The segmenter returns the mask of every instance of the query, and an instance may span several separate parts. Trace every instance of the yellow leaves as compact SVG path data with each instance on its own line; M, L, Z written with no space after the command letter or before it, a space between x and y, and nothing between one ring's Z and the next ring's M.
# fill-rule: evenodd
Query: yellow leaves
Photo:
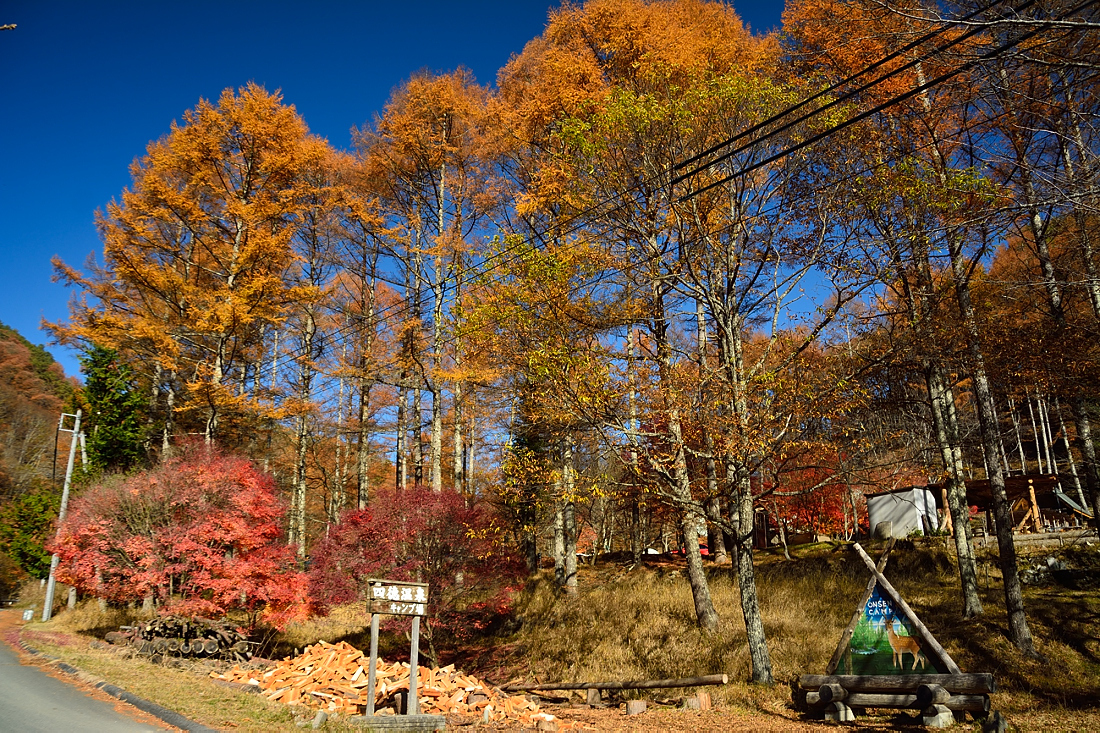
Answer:
M89 298L73 304L71 323L54 332L70 342L84 340L115 347L142 361L147 372L155 365L170 372L185 368L189 377L177 406L182 412L254 409L253 396L243 392L243 381L232 390L223 383L255 347L265 326L281 321L289 302L319 298L316 287L291 285L288 273L297 260L291 244L310 207L332 193L332 180L325 167L335 159L326 142L310 134L295 110L255 83L236 90L225 90L216 104L202 99L162 138L149 144L146 155L132 165L133 184L97 215L97 226L104 245L104 263L85 275L57 262L58 276L82 288Z

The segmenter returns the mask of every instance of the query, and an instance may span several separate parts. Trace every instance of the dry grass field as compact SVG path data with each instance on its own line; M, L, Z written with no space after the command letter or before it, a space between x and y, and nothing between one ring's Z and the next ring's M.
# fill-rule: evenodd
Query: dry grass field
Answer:
M516 680L587 681L670 678L726 672L732 683L709 689L717 708L704 714L677 710L674 705L685 690L656 691L650 713L631 720L615 704L642 693L626 693L601 712L567 707L551 711L563 718L580 719L598 729L663 730L768 730L815 729L821 724L801 717L790 707L790 684L801 673L822 673L869 577L863 564L846 548L821 545L794 551L792 561L764 552L758 562L760 593L777 685L769 688L747 684L749 664L736 587L727 566L710 568L712 592L723 623L718 634L703 634L695 628L689 589L676 559L658 558L638 567L607 561L581 568L579 593L573 598L559 594L548 576L535 577L515 600L514 617L498 633L447 655L446 661L495 684ZM1026 562L1057 553L1093 573L1076 591L1053 583L1027 587L1028 616L1044 661L1025 659L1007 641L999 577L993 556L982 557L981 579L986 615L976 620L962 619L951 553L943 541L931 540L919 546L904 543L893 551L886 574L964 671L993 672L999 688L992 702L1020 730L1100 730L1100 552L1094 546L1041 553ZM46 624L31 624L22 631L27 642L125 688L210 725L237 730L291 730L302 717L258 699L216 687L204 679L210 668L196 662L169 667L138 658L126 659L89 641L128 620L127 611L100 613L94 604L84 604ZM366 619L359 609L350 607L290 628L270 640L285 653L320 639L367 646ZM861 719L860 728L910 728L916 721L904 714ZM384 639L383 650L408 650L404 638Z

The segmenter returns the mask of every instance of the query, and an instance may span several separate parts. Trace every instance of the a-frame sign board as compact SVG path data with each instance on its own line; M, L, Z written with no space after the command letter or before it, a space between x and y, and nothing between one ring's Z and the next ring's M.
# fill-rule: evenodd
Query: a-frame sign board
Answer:
M883 553L877 566L858 543L852 545L873 574L865 592L826 669L826 675L904 675L961 674L961 670L882 573L893 544L892 540Z

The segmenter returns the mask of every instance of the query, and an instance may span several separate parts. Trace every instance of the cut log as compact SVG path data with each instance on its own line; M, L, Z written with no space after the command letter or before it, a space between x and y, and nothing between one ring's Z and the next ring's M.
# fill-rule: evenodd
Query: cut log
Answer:
M917 689L916 694L918 702L918 707L924 708L932 706L945 704L952 694L940 685L932 684L920 684Z
M104 638L109 643L119 645L125 645L131 643L133 639L132 635L122 632L108 632Z
M855 693L851 691L843 702L850 707L897 708L921 708L916 694ZM942 704L954 711L962 711L988 713L990 704L989 697L985 695L952 695ZM820 706L826 704L821 701L819 693L815 692L807 692L806 697L807 706Z
M959 674L898 675L802 675L799 680L800 687L809 690L817 690L823 685L833 683L838 684L851 692L878 692L915 691L921 684L938 685L954 694L986 694L997 692L993 674L983 673L963 673Z
M823 703L836 702L842 701L847 697L848 692L842 685L835 683L828 683L821 686L818 690L819 699Z

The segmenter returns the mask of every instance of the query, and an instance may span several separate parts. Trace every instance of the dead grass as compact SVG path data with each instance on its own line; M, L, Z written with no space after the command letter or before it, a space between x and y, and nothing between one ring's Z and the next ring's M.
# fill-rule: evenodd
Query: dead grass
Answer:
M681 567L668 562L626 570L617 566L582 567L578 596L571 598L557 592L549 575L538 576L525 590L516 604L523 630L507 640L510 663L495 662L511 676L535 677L545 681L652 679L727 673L733 683L710 691L715 699L735 708L774 713L789 707L790 695L787 685L764 688L747 684L750 668L738 591L728 568L710 568L711 592L722 620L719 633L710 636L696 629L690 592ZM994 672L1001 692L994 696L994 707L1015 716L1041 711L1048 727L1063 719L1066 730L1078 729L1081 716L1100 725L1100 644L1096 631L1100 617L1100 593L1048 587L1027 589L1028 620L1046 662L1026 659L1007 640L1002 590L992 557L983 558L982 594L987 613L979 619L963 619L951 551L942 541L914 547L910 542L894 550L886 574L963 670ZM825 547L812 549L791 561L764 553L758 563L759 593L776 681L789 683L801 674L823 672L869 578L866 567L848 550Z
M727 713L782 729L794 719L787 684L802 673L822 673L869 577L865 566L846 548L822 546L795 551L793 561L765 552L758 557L758 585L777 686L763 687L748 684L749 662L737 588L728 567L710 567L711 592L722 619L718 634L704 634L695 627L692 600L681 563L665 560L634 568L612 563L581 567L579 593L573 598L558 593L548 573L534 578L516 600L516 633L488 638L449 661L495 684L519 678L553 681L652 679L727 673L732 684L708 690ZM1029 622L1045 661L1027 660L1008 642L1000 581L993 556L983 555L980 576L986 614L978 619L963 619L951 549L941 540L916 547L906 542L894 550L886 574L963 670L993 672L999 687L992 704L1022 730L1100 730L1100 590L1072 591L1056 586L1026 589ZM96 675L211 726L253 730L296 730L291 710L217 687L193 671L169 668L140 659L123 660L110 651L93 649L69 632L92 633L125 622L126 615L102 615L90 604L59 614L50 625L30 624L31 642ZM360 605L338 608L328 617L294 625L272 640L269 656L283 656L318 640L347 641L362 649L369 643L368 616ZM400 634L382 635L382 655L406 658L409 642ZM1077 548L1079 563L1100 565L1097 549ZM889 717L866 721L873 726L900 724ZM692 691L666 691L672 698Z

